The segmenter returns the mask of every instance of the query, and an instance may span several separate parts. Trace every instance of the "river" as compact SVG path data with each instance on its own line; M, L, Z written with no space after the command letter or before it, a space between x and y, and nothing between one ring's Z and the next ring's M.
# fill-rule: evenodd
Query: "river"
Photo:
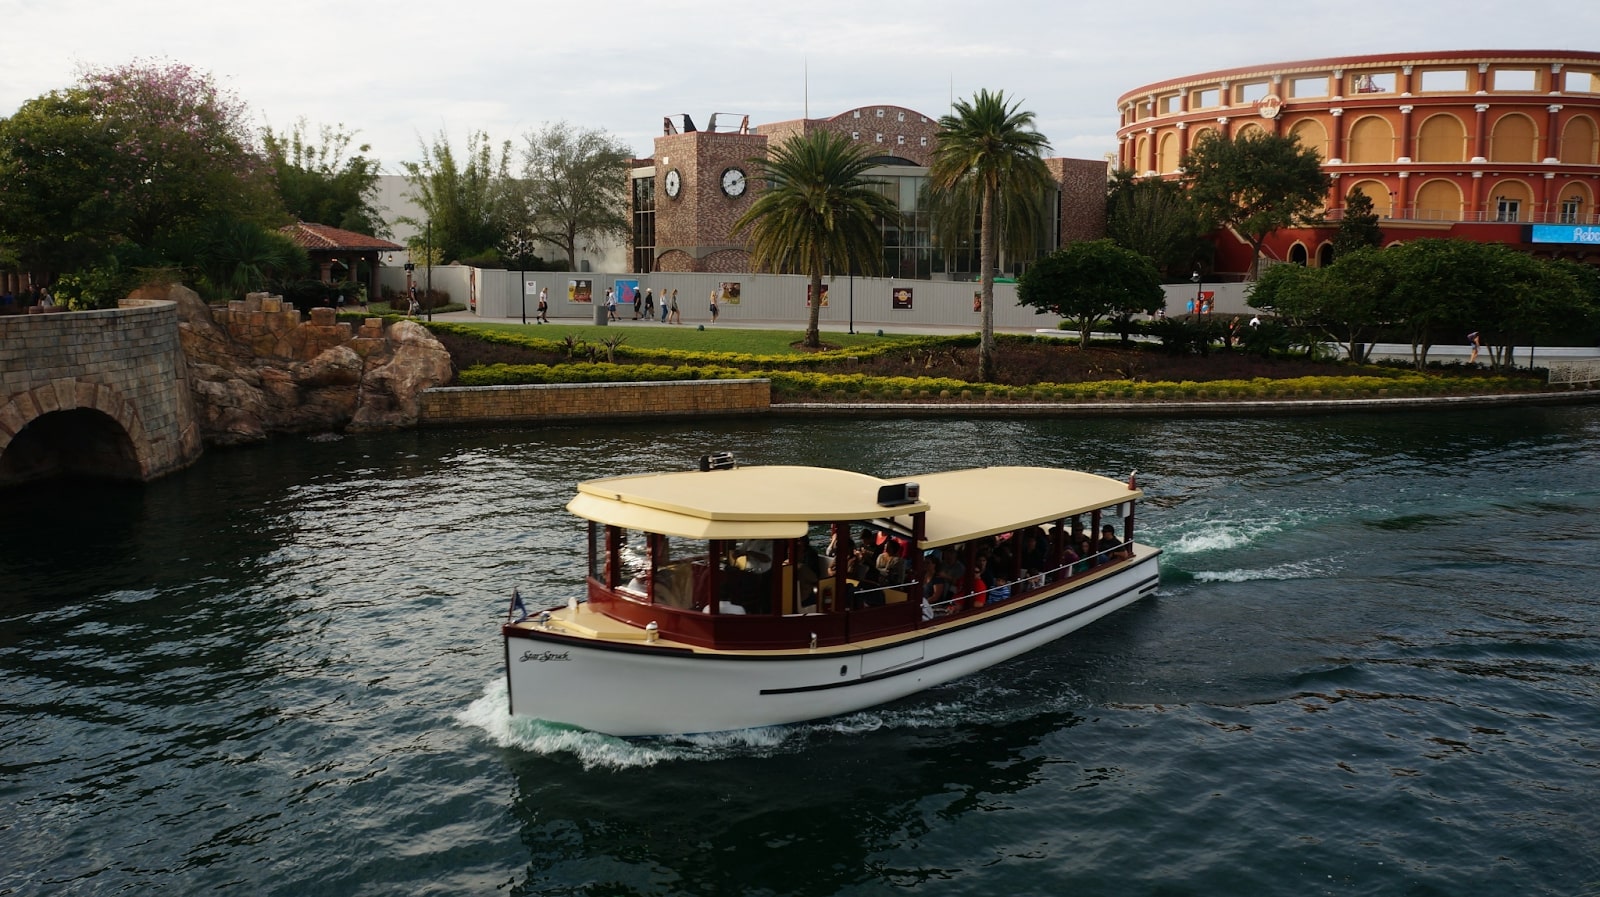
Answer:
M210 452L195 468L145 487L53 483L0 497L0 895L244 893L254 895L867 895L910 885L930 894L1310 895L1600 895L1600 410L1590 407L1222 420L790 420L413 432ZM581 526L562 511L578 478L683 466L710 450L730 450L747 463L826 463L890 476L963 465L1021 463L1069 466L1120 477L1140 471L1140 540L1164 547L1162 593L1028 656L893 705L823 722L717 736L626 741L506 718L499 629L513 585L538 601L564 601L582 577Z

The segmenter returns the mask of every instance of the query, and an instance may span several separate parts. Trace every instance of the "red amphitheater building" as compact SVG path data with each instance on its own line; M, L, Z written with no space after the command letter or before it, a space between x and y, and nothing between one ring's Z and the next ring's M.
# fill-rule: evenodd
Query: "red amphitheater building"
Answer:
M1181 157L1207 131L1236 136L1254 129L1277 135L1293 134L1320 153L1333 183L1325 203L1327 221L1337 224L1350 191L1358 190L1372 200L1388 243L1436 236L1502 243L1546 257L1561 256L1600 264L1600 215L1600 53L1546 50L1481 50L1335 57L1214 71L1152 83L1120 96L1119 167L1147 176L1178 177ZM1330 263L1335 226L1280 230L1263 247L1265 257L1313 265ZM1241 238L1218 240L1216 269L1241 273L1249 268L1249 247Z

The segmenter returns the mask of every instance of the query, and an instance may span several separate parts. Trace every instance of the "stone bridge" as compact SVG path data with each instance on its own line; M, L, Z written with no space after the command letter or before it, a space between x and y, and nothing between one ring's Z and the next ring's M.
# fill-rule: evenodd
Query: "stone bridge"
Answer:
M0 488L60 474L145 482L189 465L201 456L202 445L180 341L176 302L129 300L119 309L0 317Z

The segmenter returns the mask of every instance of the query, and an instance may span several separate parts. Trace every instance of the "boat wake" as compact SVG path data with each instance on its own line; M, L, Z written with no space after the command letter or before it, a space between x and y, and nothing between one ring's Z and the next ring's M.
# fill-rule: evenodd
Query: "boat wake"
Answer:
M1175 538L1162 540L1164 534L1154 533L1151 540L1162 545L1165 551L1174 555L1191 555L1236 549L1249 546L1294 525L1294 521L1283 519L1266 519L1247 523L1237 522L1208 525L1201 529L1183 533Z
M1210 571L1193 571L1188 574L1193 581L1235 583L1255 581L1283 581L1320 578L1331 574L1330 565L1316 560L1303 560L1263 568Z
M485 684L483 694L455 717L462 726L479 730L499 747L547 756L570 755L586 769L620 770L650 767L666 762L703 761L799 753L818 738L859 736L872 733L946 729L952 726L1000 725L1081 704L1081 696L1056 686L1039 695L1017 694L987 672L936 688L897 705L873 708L814 722L703 734L624 739L561 724L510 716L505 681L497 678Z

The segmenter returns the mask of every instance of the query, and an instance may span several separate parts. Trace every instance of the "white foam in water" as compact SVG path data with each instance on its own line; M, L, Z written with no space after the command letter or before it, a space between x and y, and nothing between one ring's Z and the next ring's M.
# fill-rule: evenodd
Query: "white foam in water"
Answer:
M1241 569L1218 571L1197 571L1192 574L1194 579L1201 582L1231 582L1295 580L1325 577L1330 573L1327 565L1311 561L1298 561L1259 569Z
M599 768L621 769L653 766L664 761L710 759L733 755L757 755L773 752L798 733L797 727L773 727L700 735L652 739L625 739L538 720L515 718L509 714L506 684L502 678L485 684L483 695L455 717L462 725L482 730L497 746L548 755L566 753L575 756L586 769Z
M694 735L624 739L546 722L511 717L503 678L486 683L483 694L455 717L460 724L483 731L497 746L547 755L572 754L587 768L619 769L649 767L667 761L698 761L740 756L769 756L777 752L802 750L813 734L856 735L890 729L935 729L964 724L995 724L1055 709L1056 704L1070 701L1068 694L1056 689L1045 705L1027 701L1018 706L999 699L1011 690L980 675L938 688L948 699L893 708L876 708L809 723Z
M1172 527L1170 533L1166 527L1144 530L1140 541L1149 541L1173 555L1190 555L1247 548L1265 539L1315 523L1316 515L1308 511L1285 511L1275 509L1259 514L1242 510L1239 516L1214 518L1209 516L1183 521Z

